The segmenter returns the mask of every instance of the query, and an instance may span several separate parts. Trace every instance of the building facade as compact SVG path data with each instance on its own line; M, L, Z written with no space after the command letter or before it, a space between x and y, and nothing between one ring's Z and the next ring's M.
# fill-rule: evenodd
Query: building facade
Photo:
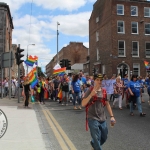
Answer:
M61 61L59 60L66 59L67 59L71 61L71 63L70 61L71 66L78 63L85 63L87 59L88 53L88 48L85 47L82 42L70 42L68 46L67 44L67 46L62 48L58 53L59 62ZM49 64L46 65L46 72L47 76L49 76L53 74L53 69L54 67L57 63L57 55L55 55L52 60L51 60Z
M9 52L11 50L12 46L12 31L14 28L12 19L10 11L9 6L5 3L0 2L0 56L1 58L1 54L4 52ZM9 74L9 70L6 68L4 72L4 76L7 77Z
M150 61L150 2L141 0L97 0L93 6L93 10L89 22L89 39L90 61L90 71L91 75L94 67L96 71L103 74L107 74L110 78L114 74L119 74L124 77L124 74L128 74L129 76L133 74L139 75L146 76L147 72L144 65L144 61Z

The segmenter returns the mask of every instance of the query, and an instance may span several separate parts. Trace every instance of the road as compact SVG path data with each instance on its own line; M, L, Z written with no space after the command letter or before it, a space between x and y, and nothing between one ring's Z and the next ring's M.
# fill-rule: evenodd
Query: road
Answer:
M40 106L36 103L36 111L39 112L39 116L43 115L42 116L43 121L46 123L46 128L49 132L46 131L49 137L49 141L47 138L47 142L51 142L53 148L51 149L56 150L61 150L62 148L63 147L67 145L68 150L70 149L75 150L91 150L90 143L90 132L85 130L85 109L79 110L74 110L71 102L68 106L63 106L54 101L48 100L45 105ZM113 112L117 122L115 126L112 128L109 123L109 117L108 117L107 121L109 132L107 142L102 146L103 150L150 150L150 107L147 102L148 100L148 95L144 92L143 97L146 102L142 104L143 112L147 113L146 117L140 117L137 108L134 112L134 116L130 116L129 113L129 109L124 108L123 106L123 110L119 110L117 107L113 109ZM39 109L43 109L40 112ZM52 124L52 121L54 126L53 128ZM112 102L109 103L112 105ZM60 134L60 136L56 135ZM108 114L106 115L109 116Z

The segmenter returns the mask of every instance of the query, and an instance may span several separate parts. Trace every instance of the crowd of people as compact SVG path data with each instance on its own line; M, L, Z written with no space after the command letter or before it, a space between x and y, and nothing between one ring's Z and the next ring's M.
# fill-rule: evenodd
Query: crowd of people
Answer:
M98 74L94 74L93 76L85 75L81 70L79 73L70 75L65 74L59 77L59 75L47 78L43 77L38 77L38 84L32 90L28 77L21 77L20 84L13 76L10 83L6 77L2 83L4 90L4 96L8 96L9 90L9 85L11 86L11 90L12 96L15 98L18 92L18 87L20 87L22 96L24 101L24 107L29 107L29 98L34 96L35 100L44 105L46 100L50 99L52 101L56 101L62 105L68 106L69 103L72 103L73 109L75 110L79 109L80 111L84 106L86 109L86 129L90 128L91 135L92 139L91 142L91 146L95 149L101 149L101 145L106 141L107 137L108 131L106 123L106 117L104 109L105 105L110 116L111 125L114 126L116 121L113 115L112 109L116 107L121 111L123 108L123 99L125 102L125 107L130 110L130 116L134 116L134 111L137 106L140 117L145 117L146 113L143 112L142 107L142 103L146 103L142 96L145 91L150 97L150 74L145 78L141 76L133 75L129 78L126 73L122 79L120 75L114 75L109 79L105 73L104 75ZM113 80L112 91L111 95L107 90L103 82L107 81L109 80ZM109 101L113 101L111 107ZM97 140L98 136L101 140ZM149 104L150 106L150 100L148 100Z

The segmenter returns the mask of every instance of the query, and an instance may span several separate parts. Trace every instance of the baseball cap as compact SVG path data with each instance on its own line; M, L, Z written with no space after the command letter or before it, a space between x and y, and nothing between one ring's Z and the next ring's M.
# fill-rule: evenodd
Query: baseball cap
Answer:
M98 78L103 79L103 75L101 74L95 74L94 77L94 79Z

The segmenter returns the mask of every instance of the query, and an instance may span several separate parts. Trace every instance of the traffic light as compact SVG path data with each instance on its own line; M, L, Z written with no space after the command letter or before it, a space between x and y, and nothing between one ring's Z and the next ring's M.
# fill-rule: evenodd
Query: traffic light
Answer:
M61 68L66 67L65 63L65 59L61 59L63 60L60 60L60 64Z
M70 60L66 59L66 64L65 62L66 68L66 70L71 70L71 66L70 62L72 62Z
M96 69L94 67L92 71L93 73L94 75L96 73Z
M24 55L20 53L24 51L24 49L20 49L20 47L17 47L17 52L15 53L16 59L16 64L19 65L25 60L21 60L21 59Z

